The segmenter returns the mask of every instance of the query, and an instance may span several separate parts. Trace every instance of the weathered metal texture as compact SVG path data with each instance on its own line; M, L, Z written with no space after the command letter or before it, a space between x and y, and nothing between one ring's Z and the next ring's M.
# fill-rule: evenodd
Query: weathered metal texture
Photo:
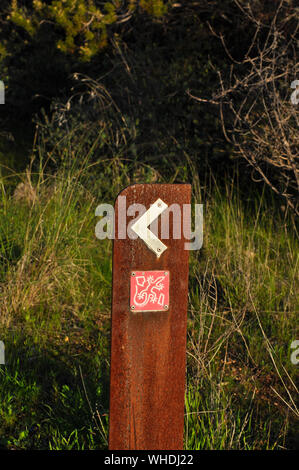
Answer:
M185 239L176 239L162 240L168 247L159 259L141 239L115 239L113 253L113 284L110 395L109 449L116 450L168 450L183 449L185 372L188 277L188 262L189 252L184 249ZM169 309L163 312L130 312L130 275L134 271L161 270L170 271ZM175 204L189 204L191 196L191 186L187 184L136 184L125 189L118 195L126 196L127 206L134 203L141 203L148 209L159 197L168 205ZM116 223L116 235L118 232L118 222L117 218L118 198L115 205ZM170 213L170 237L172 237L172 217Z

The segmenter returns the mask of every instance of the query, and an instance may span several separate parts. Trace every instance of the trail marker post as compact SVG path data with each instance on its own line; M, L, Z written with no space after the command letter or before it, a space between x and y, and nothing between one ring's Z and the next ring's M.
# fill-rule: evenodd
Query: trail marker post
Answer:
M188 264L189 252L185 248L186 239L183 235L183 217L175 218L171 211L172 204L178 205L183 215L183 205L190 205L191 189L190 184L136 184L127 188L120 193L115 204L115 233L113 251L113 276L110 397L109 449L116 450L178 450L183 448L186 340L188 279ZM147 210L138 220L131 225L131 233L137 234L135 239L117 237L123 228L117 214L121 203L120 196L126 196L126 205L143 204ZM162 241L161 236L163 229L163 214L169 217L169 238ZM159 229L155 235L152 231L151 225L156 223ZM175 229L182 234L180 238L173 236Z

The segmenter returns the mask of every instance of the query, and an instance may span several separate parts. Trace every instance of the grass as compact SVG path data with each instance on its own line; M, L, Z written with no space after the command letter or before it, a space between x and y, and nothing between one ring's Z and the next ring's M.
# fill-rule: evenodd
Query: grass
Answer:
M167 182L148 166L136 168L130 163L119 158L90 164L88 154L85 159L71 158L54 173L46 173L42 154L40 164L17 176L19 184L14 192L8 190L8 176L1 177L0 222L0 338L5 342L6 364L0 367L0 449L107 449L111 278L111 241L98 241L94 235L96 205L102 202L112 202L121 188L133 182ZM196 172L191 170L194 202L204 202L204 244L200 251L191 253L188 318L187 374L185 428L185 449L291 449L296 447L295 423L298 418L296 376L298 368L290 362L290 344L297 337L296 318L298 311L298 241L290 220L281 215L266 189L260 196L249 188L246 198L241 192L237 178L231 180L223 187L219 187L210 175L204 184L200 181Z

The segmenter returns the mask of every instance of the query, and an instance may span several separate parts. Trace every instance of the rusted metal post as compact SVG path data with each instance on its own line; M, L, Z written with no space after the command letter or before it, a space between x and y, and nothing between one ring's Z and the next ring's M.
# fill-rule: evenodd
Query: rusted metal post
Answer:
M170 239L160 241L160 236L148 245L142 238L145 226L141 224L134 227L139 235L138 239L116 238L119 231L118 208L121 196L126 196L126 205L143 204L147 210L154 204L152 219L168 205L171 223L172 219L169 205L178 204L183 215L183 205L190 204L191 188L190 184L137 184L127 188L120 193L115 203L115 237L113 251L113 282L110 395L109 449L156 450L183 449L186 344L188 274L188 259L189 253L184 246L185 240L183 234L183 217L170 224ZM152 301L145 304L145 292L150 283L157 295L152 295ZM178 227L179 223L182 235L179 239L173 238L172 225Z

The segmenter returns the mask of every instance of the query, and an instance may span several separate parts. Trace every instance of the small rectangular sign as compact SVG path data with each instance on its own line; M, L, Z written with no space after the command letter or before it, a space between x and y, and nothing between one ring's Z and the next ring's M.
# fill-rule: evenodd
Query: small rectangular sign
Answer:
M169 271L131 271L130 294L130 310L138 312L157 311L167 311L169 308Z

